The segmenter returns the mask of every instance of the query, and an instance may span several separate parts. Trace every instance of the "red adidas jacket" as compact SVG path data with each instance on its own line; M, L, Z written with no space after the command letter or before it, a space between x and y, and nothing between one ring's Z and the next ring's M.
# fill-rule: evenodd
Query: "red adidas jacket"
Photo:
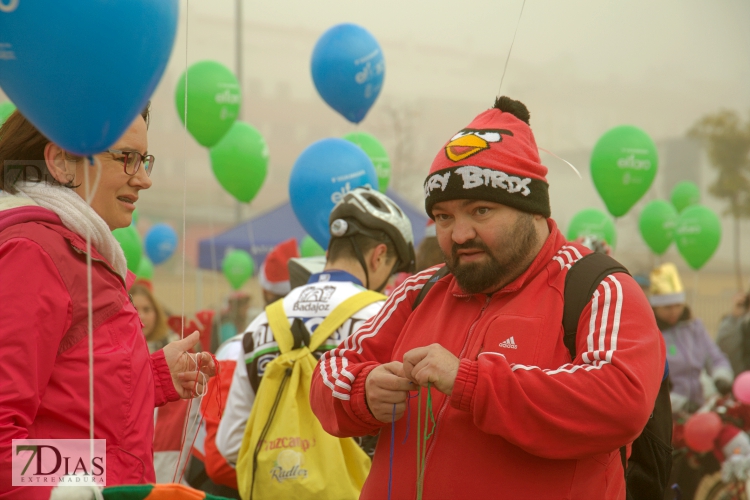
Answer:
M619 448L637 438L651 413L664 371L665 347L646 297L630 275L616 273L602 281L579 320L576 360L572 360L563 342L562 314L565 275L571 264L590 251L566 241L550 218L550 236L528 270L508 286L490 296L464 294L450 274L438 282L414 312L411 304L436 267L409 278L389 299L382 311L334 350L322 357L311 386L311 405L326 431L341 437L381 432L372 469L362 492L361 499L387 499L391 425L378 422L365 406L365 377L379 364L402 359L405 351L438 342L460 358L460 366L451 397L431 390L437 427L427 446L424 498L625 499L625 490ZM410 429L406 444L407 414L396 423L392 499L416 497L416 432L417 398L410 400ZM425 388L421 408L426 408Z

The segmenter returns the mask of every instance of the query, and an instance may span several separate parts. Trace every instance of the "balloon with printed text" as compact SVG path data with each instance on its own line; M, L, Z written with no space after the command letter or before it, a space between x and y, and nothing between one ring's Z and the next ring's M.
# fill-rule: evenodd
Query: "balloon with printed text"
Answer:
M17 108L10 102L2 102L0 105L0 127L7 119Z
M266 177L269 158L268 148L265 140L258 130L244 122L236 121L224 137L210 151L211 166L215 177L225 190L241 202L248 203L253 200L261 188Z
M180 119L184 125L187 118L187 130L195 139L198 143L205 147L214 147L230 129L238 116L241 103L241 91L237 78L227 67L215 61L205 60L193 64L181 76L176 87L175 96L175 102ZM187 77L187 100L185 91ZM184 107L187 103L187 115Z
M243 250L231 250L225 256L222 263L222 269L225 276L234 290L240 289L245 282L252 276L254 269L254 263L252 258L249 253Z
M646 192L652 184L658 170L658 154L653 140L642 129L629 125L622 125L609 130L599 139L593 149L590 162L592 179L597 190L608 210L615 217L619 217L627 213L632 207Z
M639 228L641 236L649 247L655 254L660 255L664 254L671 244L674 239L674 234L678 216L677 212L670 202L662 200L653 200L645 206L639 217Z
M160 223L151 227L144 238L144 244L147 255L154 265L160 265L170 258L174 253L177 247L178 241L178 236L174 229L166 223Z
M374 136L365 132L353 132L344 136L343 138L361 147L373 163L378 179L378 189L381 193L385 193L388 187L391 177L391 163L387 153L381 142Z
M311 71L314 84L323 100L350 122L357 123L361 122L377 98L382 88L385 74L385 63L381 47L375 38L365 29L355 24L345 23L331 28L322 35L314 47L311 63Z
M675 185L671 192L670 199L675 209L680 213L686 208L690 206L699 204L701 197L700 190L695 183L688 181L682 181Z
M140 236L133 224L126 227L113 230L112 234L119 243L122 249L126 259L128 268L132 273L137 273L142 256L142 245Z
M102 152L113 145L125 132L146 106L166 67L175 39L178 16L178 0L77 0L73 2L62 2L58 0L1 0L0 5L0 87L26 118L45 136L68 152L83 156Z
M675 241L679 252L693 270L698 270L704 266L717 250L721 240L722 229L719 217L710 209L701 205L694 205L685 209L678 217L675 232Z
M362 149L348 141L337 138L328 138L316 142L306 148L297 159L290 174L289 193L292 208L299 222L309 235L323 248L327 248L330 237L328 225L330 212L346 193L357 187L366 186L376 189L378 184L377 176L372 162Z
M580 211L572 218L567 231L567 238L572 241L582 237L595 237L606 242L610 247L615 248L617 241L617 235L615 226L610 216L600 210L593 208L589 208Z

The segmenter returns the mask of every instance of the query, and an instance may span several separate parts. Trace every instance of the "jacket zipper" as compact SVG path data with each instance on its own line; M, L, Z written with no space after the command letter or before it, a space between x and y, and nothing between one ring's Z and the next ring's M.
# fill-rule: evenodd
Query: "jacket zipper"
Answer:
M449 403L450 396L446 396L439 410L435 425L435 433L431 439L433 440L429 443L424 465L425 474L426 476L427 467L426 467L434 447L438 434L440 428L439 423ZM459 356L459 360L462 359L476 326L483 316L491 300L491 296L487 296L486 300L476 320L473 322L467 335L463 346Z

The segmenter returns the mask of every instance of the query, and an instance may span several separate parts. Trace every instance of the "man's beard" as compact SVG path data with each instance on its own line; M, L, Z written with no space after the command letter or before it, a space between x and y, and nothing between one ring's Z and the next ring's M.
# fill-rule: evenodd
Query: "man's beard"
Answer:
M509 283L525 271L533 258L530 254L536 245L538 239L531 214L521 214L504 240L506 242L503 248L492 250L482 241L478 237L460 244L453 243L450 256L444 255L447 267L455 277L461 289L466 292L471 294L494 290ZM459 262L458 250L477 249L484 251L488 258L487 262L479 262L463 264Z

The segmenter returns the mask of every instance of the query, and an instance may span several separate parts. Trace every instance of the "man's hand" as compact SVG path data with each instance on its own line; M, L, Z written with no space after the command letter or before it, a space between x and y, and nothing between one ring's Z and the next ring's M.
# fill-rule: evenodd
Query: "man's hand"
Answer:
M429 382L441 392L447 395L451 394L460 363L459 359L449 351L438 344L432 344L425 347L415 348L404 354L403 368L406 377L418 385L426 387Z
M215 374L216 367L209 352L191 353L187 352L196 345L200 337L197 331L184 338L167 344L163 349L166 361L169 367L175 389L182 399L187 399L203 394L209 378ZM196 371L199 362L201 375ZM199 381L196 383L196 376Z
M400 419L405 411L408 392L415 389L411 381L405 378L403 366L401 362L394 361L389 363L380 365L369 373L365 382L365 394L367 405L374 417L381 422L390 423L393 417L393 406L396 405L395 412L396 420Z

